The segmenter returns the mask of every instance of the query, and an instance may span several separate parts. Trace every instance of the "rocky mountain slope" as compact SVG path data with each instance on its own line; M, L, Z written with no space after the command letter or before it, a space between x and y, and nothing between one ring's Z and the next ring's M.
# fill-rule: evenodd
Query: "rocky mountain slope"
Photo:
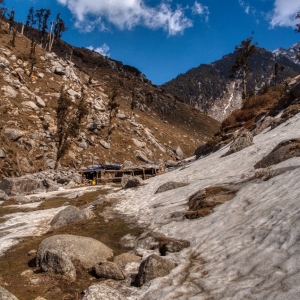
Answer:
M250 132L246 122L235 123L225 133L234 135L232 142L223 144L212 152L204 155L170 172L150 179L135 188L121 189L115 186L93 186L61 191L9 197L2 193L0 208L0 253L5 253L0 259L0 296L18 300L65 299L97 300L103 298L108 300L205 299L298 299L300 271L298 262L300 258L299 233L300 211L299 202L300 180L300 76L292 79L288 86L275 97L276 91L270 91L263 97L275 99L271 108L263 105L259 118L254 118Z
M297 64L300 64L300 62L296 57L299 52L300 44L300 42L293 45L288 49L281 48L281 47L277 49L274 51L272 52L278 56L284 56L290 60Z
M202 64L198 67L190 70L184 74L181 74L174 79L162 85L163 89L176 97L180 100L198 109L220 121L224 120L232 111L241 107L242 103L241 90L242 90L241 81L229 79L230 71L235 62L236 53L231 53L208 65ZM262 48L258 48L257 53L252 56L249 60L250 66L250 72L248 78L248 89L257 92L262 89L265 84L269 85L272 84L272 79L274 72L274 55L272 52ZM278 83L289 77L295 77L300 71L300 65L296 64L290 55L294 50L290 50L290 52L276 51L276 60L284 69L278 76Z
M1 87L0 106L0 177L22 175L54 167L56 155L56 109L62 86L72 101L76 102L81 96L82 87L85 94L85 100L88 105L88 114L84 121L78 139L72 140L71 147L61 163L63 166L77 168L105 163L123 163L126 159L136 163L156 163L160 161L183 159L171 149L179 145L185 156L190 156L196 147L214 134L218 128L218 122L194 109L192 109L158 87L153 86L140 71L135 68L110 59L87 49L73 47L61 41L54 44L53 53L48 53L37 45L32 75L29 77L32 64L30 58L31 41L17 32L14 48L11 44L12 37L5 29L0 38L1 45L0 54L0 83ZM119 112L113 120L113 131L110 143L106 140L108 133L108 121L109 117L108 102L115 89L119 91L117 98ZM130 109L132 90L139 91L141 100L133 115Z

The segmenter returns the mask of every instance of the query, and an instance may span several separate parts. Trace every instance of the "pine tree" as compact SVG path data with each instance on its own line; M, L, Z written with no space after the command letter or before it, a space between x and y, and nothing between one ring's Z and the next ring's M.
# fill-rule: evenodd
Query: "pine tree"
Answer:
M247 39L242 41L240 45L235 47L236 52L237 50L236 60L234 65L231 69L231 71L232 75L229 77L234 77L234 75L238 75L241 73L242 77L243 87L243 99L245 99L247 94L247 76L250 68L249 63L249 57L253 55L256 51L257 47L257 43L251 44L252 42L252 36Z

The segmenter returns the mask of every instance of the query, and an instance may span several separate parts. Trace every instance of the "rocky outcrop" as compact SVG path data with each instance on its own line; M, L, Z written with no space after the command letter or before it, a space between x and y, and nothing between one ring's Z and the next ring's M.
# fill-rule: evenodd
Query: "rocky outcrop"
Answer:
M53 230L71 223L77 222L81 220L91 219L91 218L95 217L94 213L88 208L81 210L78 208L72 205L68 206L64 209L59 212L52 220L50 224L51 226L51 230Z
M222 156L226 156L236 152L240 151L245 148L251 146L253 143L253 137L252 133L247 130L242 130L242 131L237 133L235 136L231 146L230 147L227 153L226 153Z
M153 279L158 277L162 277L168 275L172 269L176 267L176 265L172 262L168 260L154 254L150 256L147 259L142 262L139 268L139 272L137 276L136 283L137 286L141 286L147 282L148 282Z
M63 234L61 235L55 235L45 239L40 245L37 252L37 256L36 261L37 267L41 267L42 262L44 261L46 252L54 250L62 251L72 260L77 260L83 268L87 269L91 269L95 264L113 257L113 251L102 243L92 238L73 235Z
M0 299L3 300L18 300L15 296L2 287L0 285Z
M169 182L165 183L159 187L155 193L155 194L164 192L170 190L175 189L189 185L187 184L189 183L177 182Z
M124 175L121 180L121 184L123 189L131 188L136 187L137 187L143 184L143 180L138 176Z
M82 299L83 300L126 300L126 298L124 297L116 290L103 284L92 284L87 290Z

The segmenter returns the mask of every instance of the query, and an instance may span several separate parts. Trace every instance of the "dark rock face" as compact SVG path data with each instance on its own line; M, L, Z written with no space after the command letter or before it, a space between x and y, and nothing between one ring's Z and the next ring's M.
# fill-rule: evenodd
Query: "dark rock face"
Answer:
M100 278L110 279L119 280L124 280L125 278L123 274L116 264L115 263L106 261L107 262L100 262L100 263L93 266L93 270L96 275Z
M55 235L45 239L40 245L37 252L37 256L36 261L37 267L41 267L41 265L44 259L46 251L53 251L51 250L63 251L72 260L76 260L80 263L82 267L86 269L90 269L96 264L102 261L104 261L113 257L113 251L105 245L97 240L87 237L72 235L64 234L59 235Z
M265 157L260 161L256 163L254 167L255 169L260 168L265 168L281 162L291 158L294 157L299 157L300 155L300 139L294 139L292 140L284 141L279 144Z
M122 177L121 184L123 189L131 188L139 186L143 184L143 180L138 176L134 176L126 175Z
M0 299L3 300L18 300L15 296L2 287L0 285Z
M164 192L170 190L186 186L188 185L188 183L178 182L168 182L160 186L157 190L155 194Z
M238 133L238 134L235 138L228 152L223 155L223 157L231 154L242 150L243 149L252 145L253 143L253 137L252 133L247 130L244 130Z
M172 269L176 267L174 263L170 261L153 254L154 255L149 256L147 259L142 262L139 268L139 272L136 281L137 286L141 286L145 283L153 279L158 277L162 277L168 275Z
M91 210L87 209L81 210L76 207L72 206L67 206L67 207L59 212L52 220L50 224L52 230L66 225L72 223L77 222L81 220L88 219L90 219L95 216L93 212Z

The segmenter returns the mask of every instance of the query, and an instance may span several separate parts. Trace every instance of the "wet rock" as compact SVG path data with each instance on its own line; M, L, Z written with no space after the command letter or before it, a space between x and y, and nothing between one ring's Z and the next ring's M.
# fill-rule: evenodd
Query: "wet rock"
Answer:
M45 272L63 275L64 278L71 281L75 281L76 277L76 270L70 258L64 251L52 249L50 249L45 251L43 256L40 261L40 266L42 271Z
M121 271L115 263L106 261L107 262L100 262L100 263L93 266L93 270L96 275L100 278L110 279L117 280L124 280L125 278L122 272Z
M15 296L2 287L0 285L0 299L3 300L18 300Z
M82 299L83 300L126 300L126 298L124 297L116 290L103 284L92 284L87 290Z
M155 194L164 192L170 190L186 186L188 185L188 183L178 182L168 182L164 184L159 187L155 193Z
M121 180L121 184L123 189L131 188L136 187L137 187L143 184L143 180L138 176L124 175Z
M64 209L60 211L57 215L55 215L50 224L51 226L51 230L53 230L71 223L77 222L81 220L90 219L96 216L94 214L89 208L81 210L74 206L69 205L71 206L68 206Z
M137 286L141 286L147 282L148 282L153 279L158 277L162 277L168 275L172 269L176 267L176 265L172 262L168 260L154 254L150 256L147 259L142 262L139 268L139 272L137 276L136 283Z
M39 268L47 250L60 250L66 253L70 258L72 260L76 259L81 265L83 267L87 269L91 269L94 265L102 261L104 261L113 257L113 251L102 243L92 238L80 236L64 234L59 235L55 235L45 239L40 245L37 252L37 258L36 263Z

